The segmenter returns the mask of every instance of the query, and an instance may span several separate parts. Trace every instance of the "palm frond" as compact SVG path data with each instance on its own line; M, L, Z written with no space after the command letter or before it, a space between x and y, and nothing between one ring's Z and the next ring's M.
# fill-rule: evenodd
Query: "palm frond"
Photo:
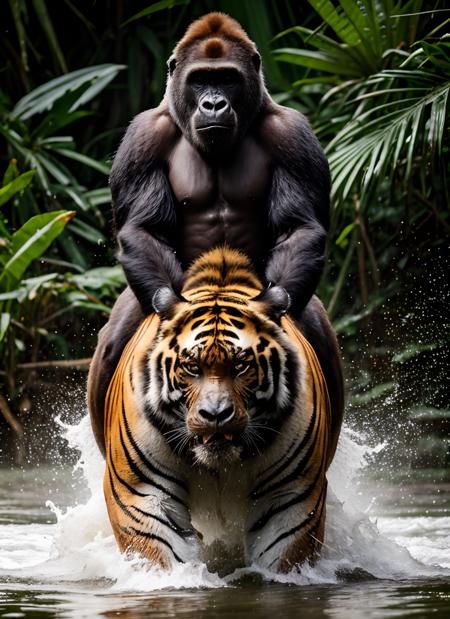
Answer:
M443 136L447 120L447 105L450 86L450 80L431 87L426 74L422 86L387 87L392 83L392 72L382 72L376 76L380 89L355 98L353 102L363 99L367 101L387 94L395 100L373 107L356 116L340 130L327 148L331 170L333 175L333 197L341 201L346 199L356 184L361 187L361 196L364 197L379 181L387 176L392 179L399 167L404 167L404 178L408 179L415 165L419 161L422 166L441 149ZM416 71L413 79L417 82L419 76Z

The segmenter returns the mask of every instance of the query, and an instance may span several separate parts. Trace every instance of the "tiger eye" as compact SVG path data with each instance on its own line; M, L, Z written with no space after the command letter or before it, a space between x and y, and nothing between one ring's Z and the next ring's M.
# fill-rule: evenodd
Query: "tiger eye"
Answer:
M198 376L200 373L200 366L196 363L186 363L183 365L183 369L189 374L193 376Z

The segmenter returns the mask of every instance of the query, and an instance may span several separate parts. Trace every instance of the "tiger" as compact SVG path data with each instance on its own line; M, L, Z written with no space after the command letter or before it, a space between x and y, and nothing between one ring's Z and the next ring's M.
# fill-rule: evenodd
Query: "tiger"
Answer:
M140 556L151 564L170 571L176 564L201 561L217 571L255 565L282 573L316 561L323 545L326 510L327 471L335 451L343 409L331 402L326 381L316 353L299 326L289 315L274 316L262 300L263 285L248 258L240 251L220 246L201 255L187 271L181 297L168 311L147 315L125 348L107 391L104 412L104 436L105 454L104 493L110 522L120 550L127 555Z

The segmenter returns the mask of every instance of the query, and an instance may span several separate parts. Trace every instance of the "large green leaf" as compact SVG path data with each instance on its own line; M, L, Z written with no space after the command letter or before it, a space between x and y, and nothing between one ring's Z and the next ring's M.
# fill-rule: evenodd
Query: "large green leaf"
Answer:
M109 64L104 64L85 68L74 71L49 81L30 92L17 103L12 112L12 117L22 120L26 120L34 115L51 109L55 102L63 97L66 93L78 91L76 99L71 105L69 112L73 111L94 97L123 69L125 65Z
M330 0L308 0L311 5L319 14L322 18L346 44L353 46L357 45L361 40L359 32L354 23L348 19L348 15L341 15L335 7ZM357 18L357 12L361 12L360 6L355 2L348 2L347 9L352 16L354 21L359 26L361 20Z
M337 73L344 76L351 77L357 77L361 74L359 68L348 59L342 58L324 51L317 51L293 48L281 48L273 51L275 60L295 64L316 70L328 72L333 74Z
M30 219L12 236L11 243L11 249L12 255L8 261L4 266L0 275L0 290L5 291L11 290L21 279L26 270L33 260L40 257L48 248L54 239L63 231L65 226L75 215L75 211L55 211L35 216Z

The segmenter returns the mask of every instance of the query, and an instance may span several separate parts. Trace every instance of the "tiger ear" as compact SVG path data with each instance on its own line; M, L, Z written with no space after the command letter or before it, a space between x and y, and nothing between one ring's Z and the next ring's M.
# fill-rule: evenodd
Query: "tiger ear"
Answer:
M166 320L170 319L172 317L174 308L181 300L169 286L158 288L152 297L152 305L155 312L160 315L161 319Z
M282 316L288 312L291 304L291 298L286 289L280 286L273 286L269 283L268 287L257 297L255 299L265 305L267 314L270 318L276 322L278 322Z

